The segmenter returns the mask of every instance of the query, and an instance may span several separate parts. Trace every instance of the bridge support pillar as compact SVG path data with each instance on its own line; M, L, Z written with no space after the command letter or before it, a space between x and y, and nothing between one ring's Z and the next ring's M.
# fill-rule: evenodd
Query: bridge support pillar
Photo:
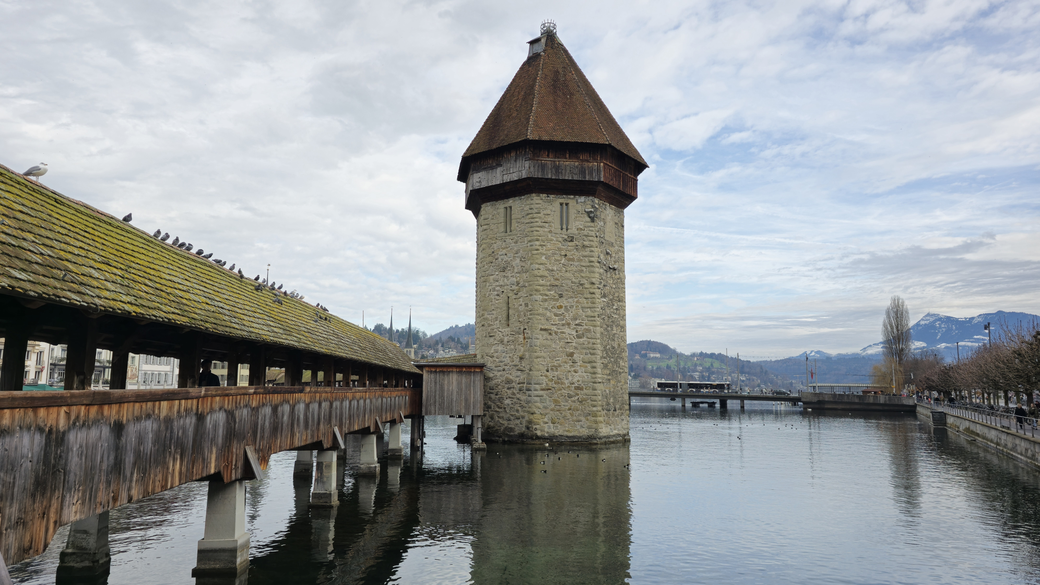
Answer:
M389 427L387 453L388 458L398 459L403 458L402 435L401 428L403 424L394 421L389 424Z
M194 577L222 574L227 575L240 575L248 570L250 536L245 530L245 481L234 481L226 483L219 479L210 481L208 491L204 538L198 542L197 566L191 571Z
M363 435L360 451L360 457L359 474L378 475L379 469L377 454L377 434L373 433Z
M338 495L336 483L337 472L336 449L317 451L317 461L314 471L314 480L310 503L311 507L334 507L338 505Z
M740 408L742 411L745 410L745 400L741 399L740 402Z
M681 400L681 406L684 410L685 409L687 405L686 401L686 397L683 397Z
M293 477L310 481L313 473L313 451L309 450L301 450L297 452L297 456L294 468Z
M65 548L61 551L57 574L59 578L102 575L109 572L111 561L109 543L109 512L105 511L96 515L72 523Z
M423 451L423 440L425 435L424 428L424 417L420 415L411 419L410 432L410 450L414 452Z
M400 489L400 476L402 469L402 461L389 461L387 468L387 488L393 493L398 493Z
M728 409L728 400L726 399L720 399L719 402L719 406L720 410L724 409Z
M472 433L471 445L473 450L486 450L486 445L482 439L482 415L472 415L471 419L473 428Z

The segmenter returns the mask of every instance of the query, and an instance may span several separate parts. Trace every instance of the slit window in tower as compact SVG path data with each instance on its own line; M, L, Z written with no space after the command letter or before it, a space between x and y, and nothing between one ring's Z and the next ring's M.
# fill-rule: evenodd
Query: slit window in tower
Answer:
M510 326L510 297L507 296L505 300L506 300L505 309L505 323L507 327Z
M503 208L504 212L503 216L504 224L504 233L510 233L513 231L513 227L512 206L506 206Z
M569 231L569 203L560 203L560 231Z

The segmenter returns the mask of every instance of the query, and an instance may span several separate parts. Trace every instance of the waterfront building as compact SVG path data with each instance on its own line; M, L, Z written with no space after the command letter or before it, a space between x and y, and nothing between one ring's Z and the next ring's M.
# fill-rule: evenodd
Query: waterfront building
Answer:
M506 441L551 440L604 442L627 439L629 426L625 308L624 209L637 199L637 176L648 167L556 34L555 24L544 23L539 37L529 42L527 58L463 155L457 178L466 184L466 207L476 217L476 355L485 365L484 424L487 438Z

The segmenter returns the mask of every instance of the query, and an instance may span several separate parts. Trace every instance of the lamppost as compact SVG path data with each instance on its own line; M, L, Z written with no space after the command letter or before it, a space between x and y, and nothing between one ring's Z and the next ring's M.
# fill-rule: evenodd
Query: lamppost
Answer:
M991 326L990 322L987 322L984 327L984 330L987 331L988 337L988 345L991 346L992 342L991 330Z
M266 283L269 283L270 281L269 277L270 267L272 265L268 264L267 263L266 279Z

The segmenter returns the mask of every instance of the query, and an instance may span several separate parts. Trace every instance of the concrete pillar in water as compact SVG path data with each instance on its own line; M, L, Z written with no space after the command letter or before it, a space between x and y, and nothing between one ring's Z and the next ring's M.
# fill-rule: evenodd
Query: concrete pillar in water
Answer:
M724 399L720 399L719 402L719 408L722 409L728 409L728 400Z
M411 419L410 448L412 452L422 451L423 447L424 431L424 416L418 416Z
M365 474L378 475L379 469L377 454L377 435L374 433L364 434L360 450L360 457L359 474Z
M210 481L208 491L204 538L198 542L197 566L192 571L193 576L221 574L228 575L244 574L248 569L250 536L245 530L245 481L233 481L226 484L220 479Z
M68 576L72 577L101 575L109 572L111 561L109 545L109 512L105 511L85 519L72 522L65 547L61 552L57 574L59 578Z
M301 450L297 452L297 458L294 467L293 477L296 478L310 480L313 472L313 452L310 450Z
M368 474L370 475L359 475L356 479L355 485L359 495L359 500L358 509L360 514L364 516L371 516L374 511L374 505L378 479L376 475Z
M326 562L332 559L334 555L335 520L338 510L334 507L318 507L311 509L309 514L312 530L311 559L316 562Z
M472 415L471 419L472 423L473 431L471 442L472 449L477 450L486 450L486 445L482 439L482 415Z
M745 409L745 400L741 399L740 402L740 409L743 410Z
M680 400L682 400L682 404L681 405L684 410L686 407L686 397L684 397Z
M318 451L317 456L317 461L314 472L314 479L310 502L311 507L333 507L338 505L338 494L336 486L337 467L336 455L337 451L334 449Z
M400 476L402 469L402 462L399 460L392 460L388 462L387 469L387 488L393 493L398 493L400 489Z
M392 421L389 426L389 433L387 451L388 458L403 458L403 454L401 424L395 421Z

